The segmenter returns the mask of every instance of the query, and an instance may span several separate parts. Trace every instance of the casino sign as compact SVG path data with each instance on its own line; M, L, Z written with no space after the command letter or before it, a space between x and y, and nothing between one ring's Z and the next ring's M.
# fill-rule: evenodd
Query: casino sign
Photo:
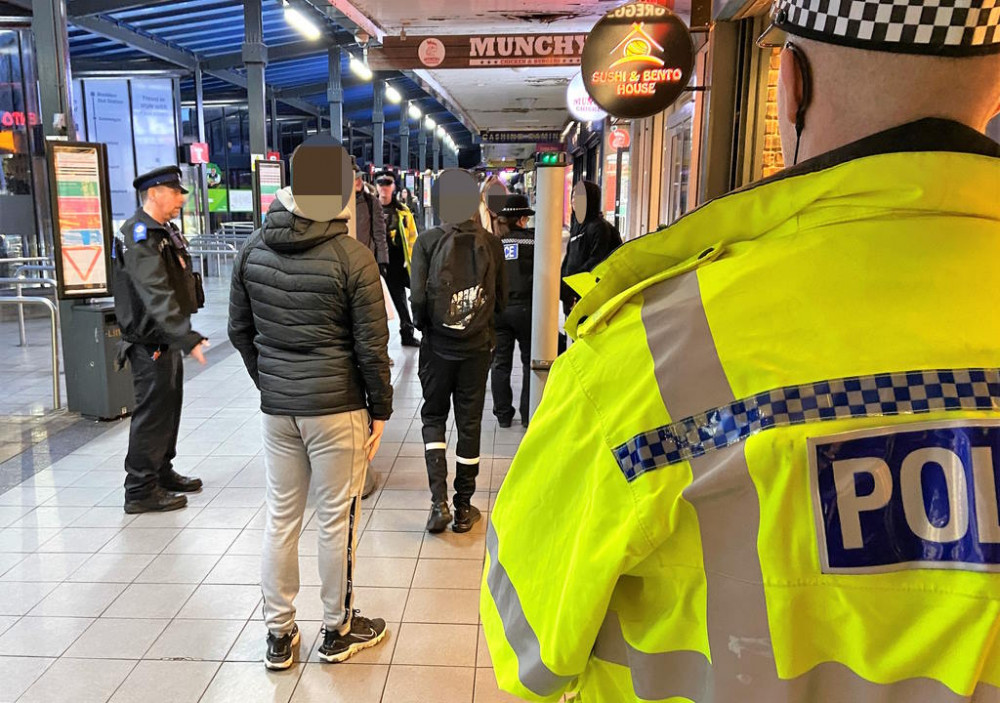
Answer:
M675 101L687 86L693 72L695 51L691 36L683 21L665 7L647 2L634 2L614 9L598 22L587 39L582 56L582 73L586 89L596 103L613 116L628 119L644 118L659 113Z

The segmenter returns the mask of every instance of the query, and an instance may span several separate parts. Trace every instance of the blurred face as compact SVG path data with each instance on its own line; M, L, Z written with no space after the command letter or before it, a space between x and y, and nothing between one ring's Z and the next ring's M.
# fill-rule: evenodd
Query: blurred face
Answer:
M393 182L385 185L379 184L377 186L380 202L384 205L389 204L395 191L395 186Z
M147 190L146 201L146 208L150 215L160 222L164 223L178 217L186 200L187 196L176 189L168 186L155 186Z
M355 176L354 185L355 192L360 192L363 186L363 182L360 174L356 172Z

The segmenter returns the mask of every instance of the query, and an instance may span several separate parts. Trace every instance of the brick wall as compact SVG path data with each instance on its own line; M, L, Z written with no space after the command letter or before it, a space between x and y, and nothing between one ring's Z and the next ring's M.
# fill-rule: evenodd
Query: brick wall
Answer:
M773 49L770 58L766 106L765 129L763 157L763 177L767 177L781 170L784 166L779 131L777 95L779 59L780 49Z

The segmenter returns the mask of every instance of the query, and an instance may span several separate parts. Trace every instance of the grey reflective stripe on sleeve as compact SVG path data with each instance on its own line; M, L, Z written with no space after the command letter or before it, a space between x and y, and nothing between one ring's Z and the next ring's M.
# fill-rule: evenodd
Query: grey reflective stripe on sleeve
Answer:
M517 657L519 680L524 687L540 696L549 696L564 688L577 677L558 675L552 672L541 659L539 640L525 617L516 589L498 558L498 538L491 519L487 527L487 547L490 559L490 565L487 577L488 588L499 613L507 640Z
M595 643L594 655L602 660L630 668L634 692L640 698L647 700L657 700L675 697L683 697L695 701L705 700L708 685L711 679L711 666L703 653L692 651L677 651L657 653L645 653L635 648L625 640L617 614L609 610Z

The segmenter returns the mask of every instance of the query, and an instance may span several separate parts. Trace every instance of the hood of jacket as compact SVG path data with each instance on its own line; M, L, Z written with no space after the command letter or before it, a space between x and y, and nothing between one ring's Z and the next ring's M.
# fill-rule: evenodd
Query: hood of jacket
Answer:
M583 224L588 223L601 216L601 188L596 184L589 181L582 181L586 194L587 202L586 209L586 216Z
M294 253L306 251L335 237L348 233L349 208L345 208L336 219L322 222L307 219L295 203L290 186L278 191L276 198L271 204L262 228L262 237L265 244L270 248L280 253Z

